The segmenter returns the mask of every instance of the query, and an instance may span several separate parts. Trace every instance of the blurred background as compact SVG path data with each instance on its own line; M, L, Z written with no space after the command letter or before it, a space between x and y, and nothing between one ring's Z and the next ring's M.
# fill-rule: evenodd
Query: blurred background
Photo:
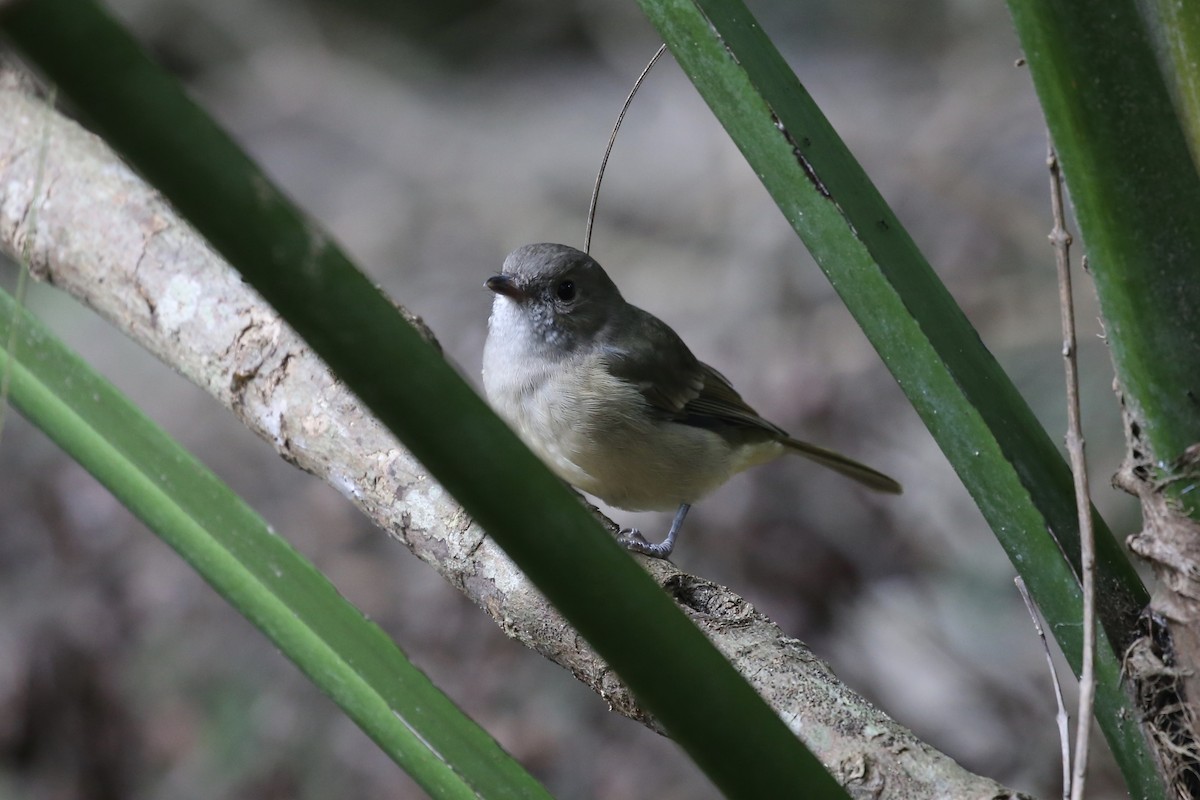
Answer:
M592 250L630 300L665 319L763 414L798 436L843 451L900 479L906 494L882 498L798 458L744 473L693 510L674 562L736 590L829 662L846 682L966 767L1038 796L1058 793L1059 751L1046 659L1012 582L1013 570L950 467L793 232L670 57L656 68L630 112L607 172ZM491 296L481 285L514 246L538 240L581 245L589 193L614 116L659 40L631 1L454 0L437 4L314 0L117 0L110 4L148 47L392 296L429 322L448 354L476 385ZM0 798L410 798L423 794L280 655L78 467L17 416L9 415L0 453ZM1003 5L983 0L915 0L911 3L759 0L750 6L885 195L1056 440L1065 429L1059 324L1050 247L1044 124ZM251 503L559 798L715 798L718 794L672 743L616 715L565 672L505 638L473 605L358 514L336 491L289 467L208 398L67 297L34 285L27 304ZM1085 422L1096 502L1120 537L1136 529L1135 505L1107 485L1122 455L1119 420L1089 282L1077 282ZM1090 796L1124 797L1099 736ZM668 519L616 511L615 519L661 536ZM0 278L11 288L16 271L4 263Z

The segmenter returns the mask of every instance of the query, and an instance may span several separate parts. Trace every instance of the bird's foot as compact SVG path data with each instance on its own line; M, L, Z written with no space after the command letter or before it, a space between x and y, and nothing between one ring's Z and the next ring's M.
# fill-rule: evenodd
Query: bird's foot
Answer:
M628 550L655 558L668 559L673 549L674 541L667 541L657 544L650 543L637 528L627 528L620 531L617 537L617 542Z

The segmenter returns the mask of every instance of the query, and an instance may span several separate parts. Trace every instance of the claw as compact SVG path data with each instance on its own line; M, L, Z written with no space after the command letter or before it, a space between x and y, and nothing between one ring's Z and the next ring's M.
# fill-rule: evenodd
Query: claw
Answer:
M630 528L621 530L617 538L617 542L628 550L655 558L667 558L671 552L671 548L666 543L656 544L650 543L641 533L638 529Z
M668 559L672 552L680 529L690 507L686 502L679 506L666 539L658 544L649 543L639 530L631 528L620 530L617 539L618 543L627 549L653 558Z

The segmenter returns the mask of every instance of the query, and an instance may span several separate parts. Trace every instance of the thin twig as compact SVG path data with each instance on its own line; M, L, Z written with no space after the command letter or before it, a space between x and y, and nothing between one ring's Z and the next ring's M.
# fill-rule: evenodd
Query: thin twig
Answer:
M1095 686L1094 664L1095 650L1095 562L1093 521L1080 416L1079 388L1076 355L1076 339L1069 257L1069 249L1072 239L1066 228L1061 173L1056 153L1051 143L1048 150L1047 164L1050 174L1050 188L1054 226L1049 238L1055 249L1063 335L1063 355L1065 364L1068 420L1067 444L1074 480L1080 538L1081 577L1083 596L1083 648L1073 773L1070 800L1082 800L1088 759L1090 729L1093 713Z
M653 67L666 50L665 42L658 49L636 80L617 118L611 133L596 179L591 197L586 225L583 251L589 253L595 214L601 182L620 127L636 93Z
M1035 606L1022 577L1016 576L1014 581L1031 618L1037 634L1041 640L1046 657L1052 682L1057 707L1056 722L1059 734L1061 750L1063 793L1064 800L1069 800L1071 792L1071 760L1069 730L1069 718L1061 688L1061 684L1048 643Z

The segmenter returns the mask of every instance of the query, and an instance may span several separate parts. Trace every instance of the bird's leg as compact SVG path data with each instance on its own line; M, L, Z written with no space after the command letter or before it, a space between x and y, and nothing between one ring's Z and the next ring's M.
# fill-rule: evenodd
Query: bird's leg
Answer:
M676 513L668 533L664 541L658 544L650 544L637 529L626 529L621 531L616 541L627 549L655 558L669 558L674 548L679 531L690 508L690 504L681 503Z

